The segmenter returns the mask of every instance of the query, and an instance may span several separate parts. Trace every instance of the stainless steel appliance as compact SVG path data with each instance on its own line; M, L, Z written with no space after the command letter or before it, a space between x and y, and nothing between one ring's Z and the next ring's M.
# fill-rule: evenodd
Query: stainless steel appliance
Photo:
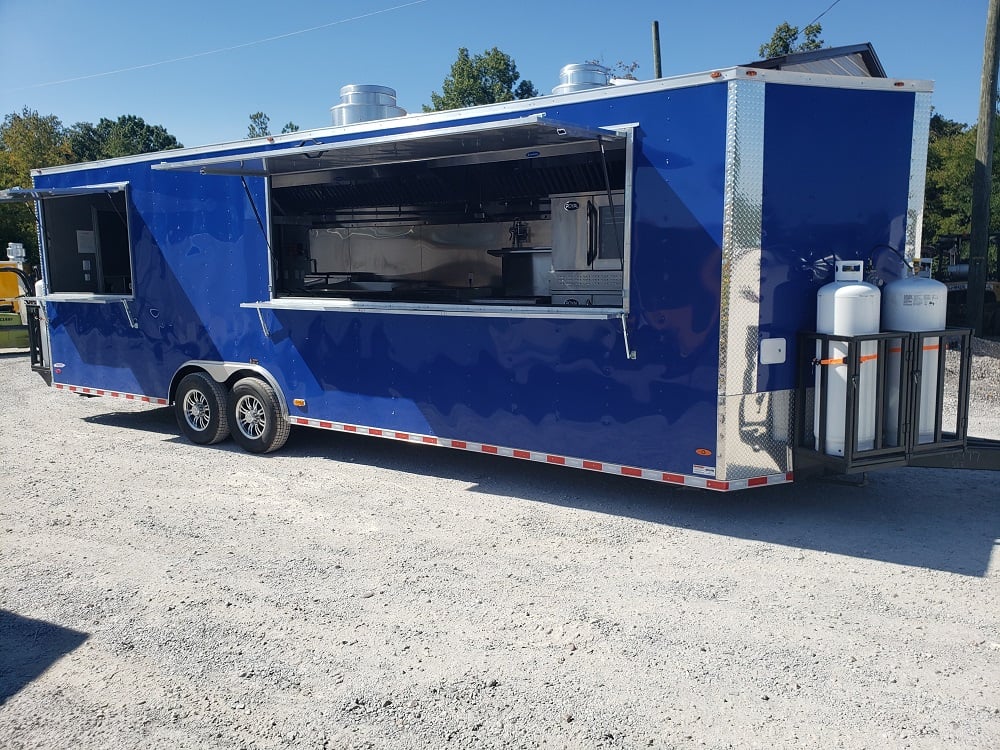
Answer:
M622 306L624 260L626 252L626 210L623 191L615 191L610 197L606 194L551 195L552 253L552 272L549 285L553 304L560 305L605 306Z

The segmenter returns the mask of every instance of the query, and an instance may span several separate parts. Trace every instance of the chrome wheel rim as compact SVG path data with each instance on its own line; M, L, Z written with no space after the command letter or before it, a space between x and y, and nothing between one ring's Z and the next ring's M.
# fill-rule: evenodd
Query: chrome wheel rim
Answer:
M237 426L241 433L249 439L259 439L263 434L266 428L267 422L265 408L261 401L253 395L244 395L237 400L236 407Z
M200 432L208 428L211 417L211 407L208 399L203 392L196 390L192 390L185 395L183 405L183 412L187 423L192 429Z

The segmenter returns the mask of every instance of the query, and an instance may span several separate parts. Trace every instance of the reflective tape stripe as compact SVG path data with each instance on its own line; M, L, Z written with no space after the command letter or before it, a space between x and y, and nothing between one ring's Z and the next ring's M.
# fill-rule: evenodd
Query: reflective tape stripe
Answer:
M793 473L789 473L725 481L696 476L671 473L631 466L620 465L553 454L438 437L300 417L288 417L292 424L348 433L365 435L400 441L451 448L493 455L499 455L553 465L566 466L615 475L640 478L659 482L719 491L726 491L793 482Z
M79 386L60 383L53 383L53 388L80 394L95 396L103 396L158 405L168 405L168 401L162 398L152 397L140 394L127 393Z

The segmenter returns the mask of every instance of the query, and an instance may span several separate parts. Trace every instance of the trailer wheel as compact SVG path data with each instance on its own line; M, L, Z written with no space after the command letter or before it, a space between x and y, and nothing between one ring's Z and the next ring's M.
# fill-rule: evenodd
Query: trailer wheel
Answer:
M205 445L218 443L226 438L230 434L229 422L226 410L226 392L223 386L204 373L196 372L187 375L181 380L177 390L174 405L176 418L183 433L193 443Z
M279 401L273 388L267 383L257 378L247 377L236 382L229 394L227 408L228 418L231 425L233 438L242 448L253 453L267 453L277 450L285 444L290 431L290 424L282 416Z

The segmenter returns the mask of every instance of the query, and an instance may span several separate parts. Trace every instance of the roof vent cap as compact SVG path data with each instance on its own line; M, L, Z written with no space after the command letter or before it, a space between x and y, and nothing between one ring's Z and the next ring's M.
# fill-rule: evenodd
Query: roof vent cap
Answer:
M563 94L608 86L610 79L610 72L608 68L595 63L577 63L563 66L560 71L560 84L551 90L553 94Z
M384 119L406 115L406 111L396 105L396 90L385 86L352 84L343 86L340 90L340 103L331 108L333 126L341 126L370 121Z

